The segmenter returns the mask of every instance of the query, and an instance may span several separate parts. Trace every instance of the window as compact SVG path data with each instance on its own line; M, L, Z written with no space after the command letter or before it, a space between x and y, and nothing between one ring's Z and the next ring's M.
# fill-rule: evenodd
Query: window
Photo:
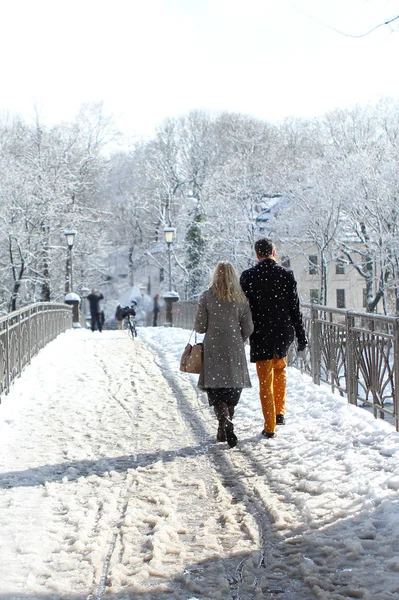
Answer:
M341 275L345 274L346 270L346 266L345 262L341 260L337 260L336 265L336 274Z
M317 273L318 257L317 255L309 255L308 259L309 261L309 274L315 274Z
M164 268L160 268L159 275L159 280L161 284L164 280Z
M318 304L320 300L319 290L317 289L310 289L310 303L314 304Z
M336 300L337 308L345 308L345 289L337 289L336 292Z
M290 268L291 264L290 262L290 258L285 256L283 256L281 262L282 266L286 268Z

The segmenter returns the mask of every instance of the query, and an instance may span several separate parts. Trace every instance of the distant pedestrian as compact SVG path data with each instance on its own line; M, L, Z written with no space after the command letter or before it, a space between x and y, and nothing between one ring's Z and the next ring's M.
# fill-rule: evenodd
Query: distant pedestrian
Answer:
M153 314L153 326L156 327L157 325L158 315L160 311L160 295L158 294L154 297Z
M285 424L286 377L287 355L295 335L298 342L298 352L304 351L307 341L301 313L296 281L293 272L277 264L275 247L272 240L264 238L255 242L255 250L258 262L255 266L243 272L240 279L241 286L249 301L254 325L254 330L250 337L250 360L256 364L260 388L260 398L264 420L262 435L268 438L274 437L276 424L281 425Z
M93 288L91 293L87 297L90 306L91 320L91 330L95 332L96 325L100 333L102 330L102 314L101 316L102 311L100 305L100 301L104 299L104 297L102 293L94 288Z
M204 344L203 364L198 383L198 387L206 391L208 396L209 405L213 407L219 423L217 434L217 441L227 441L230 447L234 447L237 443L237 438L235 434L232 419L243 388L251 386L246 359L244 343L254 329L249 306L240 286L237 274L233 266L227 261L220 261L215 268L210 288L200 296L194 327L198 333L205 333Z
M122 330L123 324L123 318L124 320L123 313L123 308L119 303L116 308L115 314L115 318L118 330Z

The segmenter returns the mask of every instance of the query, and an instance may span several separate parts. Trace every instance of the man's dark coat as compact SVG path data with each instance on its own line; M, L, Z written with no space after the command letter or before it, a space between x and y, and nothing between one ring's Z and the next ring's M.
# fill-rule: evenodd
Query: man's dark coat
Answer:
M240 279L241 285L250 305L254 326L254 330L250 338L250 358L251 362L270 360L275 356L281 358L287 356L289 348L296 334L299 349L303 349L307 343L300 307L296 281L293 272L277 264L273 258L265 258L253 267L243 272Z
M87 296L87 300L89 301L91 315L95 315L100 313L101 311L100 305L100 301L104 299L104 297L102 293L96 293L94 294L92 293Z

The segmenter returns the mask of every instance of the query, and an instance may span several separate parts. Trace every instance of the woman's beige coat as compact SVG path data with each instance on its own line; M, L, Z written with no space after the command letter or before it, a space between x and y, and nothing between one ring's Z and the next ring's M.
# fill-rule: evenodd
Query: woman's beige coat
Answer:
M212 388L238 388L251 387L244 346L244 342L253 331L253 324L250 309L248 303L236 303L218 300L211 291L207 290L200 296L194 327L198 333L205 333L203 365L199 378L198 385L201 389Z

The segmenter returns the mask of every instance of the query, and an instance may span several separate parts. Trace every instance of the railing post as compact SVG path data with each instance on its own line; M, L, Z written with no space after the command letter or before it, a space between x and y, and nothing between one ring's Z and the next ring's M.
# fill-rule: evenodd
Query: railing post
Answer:
M320 325L318 322L318 310L313 305L311 308L311 369L313 381L315 384L320 385L320 369L321 355L319 343L319 333Z
M45 311L44 307L42 307L41 314L42 323L43 329L43 348L46 345L48 336L48 328L47 315L47 311Z
M347 334L346 349L346 387L348 402L355 405L357 404L357 384L356 371L355 348L354 334L355 318L349 311L346 314L346 330Z
M18 324L17 331L18 333L17 338L18 358L18 374L20 377L22 370L22 362L21 358L22 350L22 337L21 332L22 334L21 320L22 316L19 312L18 319Z
M28 330L28 365L31 361L31 334L32 314L32 310L30 307L28 315L27 332Z
M37 317L38 311L37 306L34 306L33 310L34 314L34 329L35 349L35 353L37 352L38 344L38 326L37 322L38 316Z
M399 319L395 319L394 330L394 394L394 413L396 430L399 431Z
M10 370L10 350L9 329L9 321L7 318L6 325L6 393L8 393L10 388L11 383Z

